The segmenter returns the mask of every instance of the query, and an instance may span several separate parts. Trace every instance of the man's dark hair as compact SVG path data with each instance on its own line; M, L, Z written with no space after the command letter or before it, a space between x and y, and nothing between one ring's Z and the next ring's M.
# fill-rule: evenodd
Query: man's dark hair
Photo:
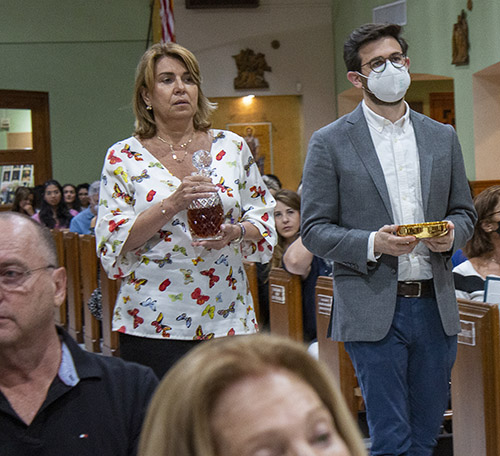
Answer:
M401 30L401 26L394 24L365 24L352 32L344 44L344 61L348 71L361 71L361 60L359 56L359 49L366 44L384 37L393 37L398 41L402 49L402 53L406 55L408 47L407 42L400 36Z

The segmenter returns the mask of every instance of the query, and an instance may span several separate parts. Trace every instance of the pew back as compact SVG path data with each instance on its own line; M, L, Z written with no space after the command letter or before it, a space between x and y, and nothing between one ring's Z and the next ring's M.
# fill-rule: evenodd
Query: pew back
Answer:
M457 358L452 373L453 444L455 456L484 455L489 456L500 455L500 348L499 315L498 305L474 301L458 300L462 330L458 337L458 347Z
M67 274L67 300L68 330L69 334L79 343L83 343L83 315L81 289L80 271L79 234L64 230L63 237L65 263Z
M114 311L116 301L120 286L120 280L113 280L109 279L101 264L99 264L100 270L102 301L102 353L109 356L119 356L119 337L118 333L112 331L112 322Z
M319 359L323 361L332 371L338 382L342 393L351 412L356 419L359 411L364 410L364 405L361 393L352 363L346 351L342 342L333 341L328 335L328 331L331 315L333 308L333 281L331 277L318 277L315 294L318 343L318 351Z
M258 288L257 269L257 265L253 262L249 262L245 261L243 262L245 270L247 276L248 284L253 301L255 314L256 314L257 322L261 321L260 315L259 296Z
M86 350L93 352L100 352L100 322L91 314L87 304L93 292L98 287L97 270L98 261L96 254L95 236L91 235L79 235L79 247L80 259L79 266L82 289L82 298L84 325L84 341Z
M302 288L300 276L293 275L280 268L272 268L269 275L269 299L270 329L271 333L289 337L294 340L301 342L303 341L302 304Z
M53 237L56 248L59 266L65 267L65 258L64 249L63 234L60 230L50 229L51 233ZM67 328L68 323L67 316L67 297L62 304L55 312L55 320L56 324L62 327Z

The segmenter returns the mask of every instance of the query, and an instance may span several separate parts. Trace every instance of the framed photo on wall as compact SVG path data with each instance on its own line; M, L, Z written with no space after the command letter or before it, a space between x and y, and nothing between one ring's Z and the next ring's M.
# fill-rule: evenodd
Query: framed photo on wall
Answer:
M247 143L253 155L261 174L274 174L274 160L272 142L272 122L255 122L253 123L232 123L226 124L226 129L235 133L243 137Z
M33 187L34 185L34 178L33 165L29 164L31 165L23 165L22 169L21 178L21 182L23 186Z
M10 166L3 166L2 169L2 182L8 183L11 181L12 165L8 165Z

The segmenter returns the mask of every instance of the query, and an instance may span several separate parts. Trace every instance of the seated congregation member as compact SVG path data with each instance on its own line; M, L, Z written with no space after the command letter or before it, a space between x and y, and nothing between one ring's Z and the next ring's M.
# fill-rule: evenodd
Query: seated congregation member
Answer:
M87 183L81 183L83 184L79 184L76 188L77 196L81 210L86 209L89 205L90 204L89 197L89 184Z
M316 339L315 292L317 277L331 275L332 270L330 265L321 258L314 255L305 248L300 237L300 196L294 191L285 189L278 192L275 196L277 203L275 210L275 218L276 228L279 235L279 241L276 250L276 254L273 258L273 266L283 267L292 274L300 275L302 279L303 323L304 341L310 342Z
M40 211L42 202L43 200L44 189L44 185L35 185L33 188L33 193L34 197L33 206L35 213Z
M58 181L54 180L47 180L44 185L44 191L40 211L35 214L32 218L39 223L51 229L68 229L71 218L79 213L73 209L68 209L63 200L63 193L62 188Z
M66 184L62 186L63 194L63 199L68 209L73 209L79 212L81 208L79 201L77 197L76 188L73 184Z
M136 454L139 434L146 408L158 382L152 371L146 367L83 351L71 337L54 323L54 311L63 303L66 293L66 270L57 266L57 255L50 231L24 215L4 211L0 216L0 329L0 455L19 455L56 456L78 455L123 456Z
M453 255L452 254L451 260L453 267L455 267L464 262L468 259L467 258L463 250L464 249L457 249ZM472 198L474 198L474 190L472 185L470 181L468 181L468 184L470 192Z
M277 193L276 192L282 189L282 185L280 180L276 175L272 174L263 174L262 178L264 182L273 196Z
M489 276L500 277L500 186L496 185L488 188L482 192L473 200L478 216L473 235L464 248L464 252L469 259L455 267L453 271L457 298L480 301L484 300L485 279Z
M94 229L97 215L99 200L99 195L100 181L95 181L90 186L88 192L89 202L89 206L73 218L70 223L70 231L80 234L94 234Z
M34 205L34 193L32 188L28 187L23 187L21 186L16 189L13 203L12 207L12 211L24 214L28 216L32 216L35 214Z
M139 456L239 456L278 455L352 456L366 455L360 435L337 386L332 380L327 368L310 356L302 345L285 338L262 334L220 339L198 346L177 363L163 379L151 402L140 438Z

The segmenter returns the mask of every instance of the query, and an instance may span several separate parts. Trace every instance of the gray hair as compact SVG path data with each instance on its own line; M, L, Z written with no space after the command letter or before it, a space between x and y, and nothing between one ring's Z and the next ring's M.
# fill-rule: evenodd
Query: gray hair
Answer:
M88 193L89 197L93 196L94 195L99 194L100 188L100 181L94 181L89 187Z
M15 224L25 222L31 225L39 238L32 241L34 246L41 242L42 245L45 249L47 256L47 261L50 265L59 266L56 246L51 231L45 226L38 223L31 218L23 214L15 212L0 212L0 220L8 220Z

